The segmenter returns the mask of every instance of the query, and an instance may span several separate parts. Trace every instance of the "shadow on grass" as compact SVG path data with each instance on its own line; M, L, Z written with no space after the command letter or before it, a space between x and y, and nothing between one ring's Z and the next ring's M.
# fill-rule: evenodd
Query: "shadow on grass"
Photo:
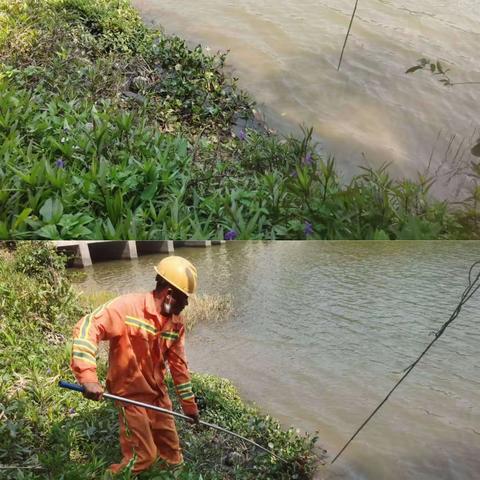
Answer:
M52 425L47 441L48 449L39 454L40 461L48 473L48 478L63 479L91 479L102 478L107 467L121 458L118 439L117 413L114 405L107 403L101 403L98 408L85 410L78 413L71 409L66 417Z

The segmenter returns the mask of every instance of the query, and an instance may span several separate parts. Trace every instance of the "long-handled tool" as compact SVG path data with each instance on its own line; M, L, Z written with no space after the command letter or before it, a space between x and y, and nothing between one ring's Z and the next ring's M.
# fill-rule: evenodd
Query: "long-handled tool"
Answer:
M103 397L108 399L115 400L127 403L160 412L170 414L188 421L191 421L190 417L180 413L145 403L108 393L103 393ZM200 420L199 424L224 432L239 438L257 447L270 454L274 457L286 463L289 463L287 461L259 444L236 433L216 425ZM72 384L61 380L58 385L60 387L84 393L84 387L77 384Z

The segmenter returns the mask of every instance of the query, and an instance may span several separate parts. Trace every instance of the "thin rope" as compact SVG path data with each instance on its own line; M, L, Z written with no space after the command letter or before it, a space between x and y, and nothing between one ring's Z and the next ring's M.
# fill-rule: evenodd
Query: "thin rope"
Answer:
M353 22L357 8L358 2L358 0L356 0L356 1L347 32L344 42L340 57L339 62L337 69L337 71L339 71L341 64L344 52L346 45L350 32Z
M470 268L468 277L469 281L469 285L465 289L462 295L459 303L450 317L448 321L444 323L442 327L435 333L435 337L420 355L415 362L405 369L402 377L389 392L379 405L375 409L356 431L332 461L332 465L358 434L384 404L393 392L403 381L418 363L421 359L444 332L449 325L457 318L464 304L477 292L480 287L480 270L479 272L472 281L472 273L474 268L478 265L480 265L480 261L476 261Z

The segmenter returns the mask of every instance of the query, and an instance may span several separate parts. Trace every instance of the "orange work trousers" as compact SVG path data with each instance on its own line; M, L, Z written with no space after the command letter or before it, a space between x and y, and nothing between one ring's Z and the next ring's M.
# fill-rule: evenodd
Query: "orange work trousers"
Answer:
M132 405L121 406L117 403L119 409L120 435L120 445L123 458L119 464L111 465L109 469L113 474L122 470L133 460L132 472L136 473L146 470L158 459L162 459L169 465L177 465L183 463L183 458L173 416L171 415ZM172 410L171 400L167 397L156 403L156 406Z

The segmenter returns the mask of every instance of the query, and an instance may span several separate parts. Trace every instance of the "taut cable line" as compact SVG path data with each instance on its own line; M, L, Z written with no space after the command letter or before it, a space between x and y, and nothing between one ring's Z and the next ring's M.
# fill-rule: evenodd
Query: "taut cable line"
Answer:
M349 26L347 32L344 42L339 61L337 69L337 71L339 71L341 64L344 52L346 45L350 32L353 22L356 12L358 4L358 0L356 0L353 12L351 18Z
M435 334L435 338L431 341L425 349L420 355L404 372L402 376L382 401L362 424L356 431L332 461L332 465L353 440L372 418L385 403L394 391L403 381L437 340L439 339L446 329L458 316L463 306L476 292L480 287L480 269L474 278L472 277L473 271L476 266L480 265L480 261L476 261L470 268L468 277L469 283L462 295L459 303L450 317Z

